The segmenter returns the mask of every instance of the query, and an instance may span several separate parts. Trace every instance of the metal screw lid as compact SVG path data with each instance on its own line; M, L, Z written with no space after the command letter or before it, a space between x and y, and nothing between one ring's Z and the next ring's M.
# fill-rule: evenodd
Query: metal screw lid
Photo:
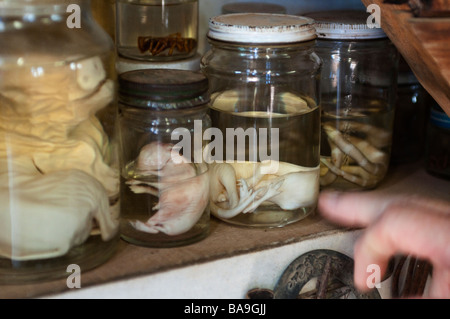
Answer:
M161 110L178 109L183 108L194 107L203 104L208 103L209 99L208 88L208 80L202 73L186 70L164 69L145 69L130 71L120 74L118 79L119 89L119 99L125 103L133 106L151 108Z
M315 19L315 26L318 38L331 39L341 39L345 40L360 39L371 39L386 38L387 36L381 28L370 28L367 22L370 15L371 14L364 11L356 10L337 10L333 11L324 11L309 13L303 15Z
M251 13L238 13L236 14L229 14L217 16L210 19L208 37L213 39L230 42L245 43L290 43L308 41L316 38L315 31L312 19L304 17L291 15L279 14Z

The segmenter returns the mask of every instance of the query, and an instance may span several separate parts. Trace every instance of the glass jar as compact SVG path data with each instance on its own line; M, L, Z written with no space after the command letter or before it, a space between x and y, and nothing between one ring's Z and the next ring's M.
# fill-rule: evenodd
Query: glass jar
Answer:
M168 61L188 58L193 56L197 53L198 39L198 19L199 11L198 0L117 0L117 49L119 55L126 58L149 61Z
M154 247L170 247L190 244L205 238L209 232L209 180L207 164L203 158L203 132L211 126L211 121L207 113L209 100L207 79L202 73L184 70L148 69L127 72L119 75L119 124L121 135L121 198L122 208L121 235L123 239L133 244Z
M450 179L450 118L435 101L431 108L427 130L426 149L425 155L427 172L433 175L441 178Z
M338 11L318 12L306 15L315 20L318 38L316 51L323 61L321 88L322 123L321 146L321 175L320 182L322 188L333 188L339 190L359 190L376 188L384 178L389 167L393 127L398 67L398 52L380 28L371 28L366 24L369 14L363 11L351 11Z
M89 1L25 0L1 0L0 5L0 229L0 283L26 283L68 276L67 269L70 264L77 264L82 272L104 263L115 251L119 238L119 167L115 133L117 106L115 99L114 47L110 37L93 21Z
M230 224L255 227L280 227L303 219L315 210L319 187L319 169L320 115L319 104L320 60L314 52L315 33L312 19L295 16L267 14L231 14L211 18L208 39L212 49L202 57L201 68L210 80L211 101L210 112L213 127L217 129L214 135L214 144L211 148L210 165L211 186L210 207L212 215Z
M426 136L426 128L429 117L430 106L433 100L432 98L419 82L404 59L400 57L396 105L395 111L392 146L391 151L391 164L402 164L416 161L422 158L424 153Z

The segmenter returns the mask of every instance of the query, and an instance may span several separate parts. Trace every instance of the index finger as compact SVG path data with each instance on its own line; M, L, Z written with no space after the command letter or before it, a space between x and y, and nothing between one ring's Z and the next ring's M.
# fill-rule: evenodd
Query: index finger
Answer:
M361 193L351 192L347 193L332 191L324 191L319 194L318 208L319 212L325 217L330 220L347 226L364 227L370 224L380 216L395 199L392 197L381 197L372 193Z

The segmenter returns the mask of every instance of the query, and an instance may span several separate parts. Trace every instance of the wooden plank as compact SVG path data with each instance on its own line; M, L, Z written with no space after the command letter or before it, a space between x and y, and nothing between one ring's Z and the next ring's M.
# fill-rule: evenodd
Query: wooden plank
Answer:
M423 86L443 109L446 113L450 115L450 18L415 18L408 4L394 4L386 3L382 0L362 0L365 6L372 4L378 5L381 10L381 26L385 32L398 49L407 62L418 79Z
M414 19L411 23L412 32L420 39L428 39L422 43L423 47L430 55L437 65L442 65L441 72L444 78L450 79L450 27L450 19ZM448 36L441 36L445 34Z
M416 16L425 17L437 17L450 16L450 0L409 0L408 3L411 8Z

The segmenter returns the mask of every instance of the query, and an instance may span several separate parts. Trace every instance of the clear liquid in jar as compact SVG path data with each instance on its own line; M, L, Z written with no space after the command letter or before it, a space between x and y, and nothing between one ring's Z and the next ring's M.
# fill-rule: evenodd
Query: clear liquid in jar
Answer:
M225 140L223 152L229 163L214 163L210 170L214 171L214 165L226 165L216 170L227 170L229 176L234 174L233 180L237 181L236 191L238 199L236 204L230 198L236 197L226 191L227 201L220 202L220 195L211 191L211 213L222 220L235 225L258 227L281 227L302 219L314 212L318 195L319 163L319 148L320 112L319 108L313 105L308 105L303 98L291 95L280 98L270 112L251 107L247 108L242 107L240 112L233 112L238 104L246 104L232 99L225 100L214 96L210 112L213 125L221 130L225 137L227 129L241 128L245 131L249 129L255 129L257 133L261 129L267 129L267 133L274 129L278 129L278 139L271 136L266 137L267 144L256 142L254 146L247 140L244 162L238 162L236 158L228 158L227 149L234 144L235 155L241 151L233 141ZM268 174L259 174L264 167L262 163L264 159L260 154L273 155L275 150L278 156L269 159L275 161L278 169ZM237 214L230 212L256 194ZM249 155L255 153L259 155L256 159ZM242 180L246 181L246 186L242 186ZM226 93L229 97L235 95ZM303 105L299 110L298 105Z
M371 109L364 109L354 110L346 115L339 116L324 112L322 118L321 161L321 187L342 190L374 189L384 178L387 172L390 160L394 111L381 111L377 108Z
M168 1L164 2L153 0L139 0L129 1L119 0L117 3L117 32L118 54L124 57L138 60L155 61L167 61L183 59L193 56L197 52L198 40L198 1L194 0Z
M136 168L136 162L132 161L126 165L121 177L121 235L124 240L137 245L152 247L172 247L190 244L203 239L209 234L209 207L207 202L209 187L208 173L201 164L184 163L180 165L189 165L196 169L195 176L184 179L177 179L176 175L171 182L165 182L161 177L154 174L143 174L138 172ZM151 223L155 220L159 221L153 229L141 231L135 227L133 223ZM175 229L183 229L174 233L170 233ZM168 209L172 211L167 213Z

